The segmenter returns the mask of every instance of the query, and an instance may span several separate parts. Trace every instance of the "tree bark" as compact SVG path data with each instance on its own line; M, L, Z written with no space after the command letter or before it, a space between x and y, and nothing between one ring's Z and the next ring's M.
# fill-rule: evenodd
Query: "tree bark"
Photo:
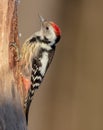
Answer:
M15 48L11 47L10 44L13 43L17 43L15 44L19 47L18 33L17 18L17 0L1 0L0 3L0 130L26 130L26 124L25 117L22 105L22 100L21 100L23 95L21 94L21 90L23 90L17 87L20 86L18 82L19 82L18 67L18 62L16 61L17 55Z

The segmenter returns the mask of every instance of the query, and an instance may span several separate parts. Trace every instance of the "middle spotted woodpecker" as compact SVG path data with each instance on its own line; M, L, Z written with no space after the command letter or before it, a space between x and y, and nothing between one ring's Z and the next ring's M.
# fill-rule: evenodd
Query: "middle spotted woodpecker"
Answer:
M37 32L33 34L30 38L26 40L22 47L21 52L22 63L21 66L21 70L23 78L24 84L27 90L27 94L24 103L24 107L26 116L27 124L28 122L28 115L30 106L34 92L40 85L50 64L53 58L55 52L56 46L56 45L59 41L61 36L61 32L58 26L53 22L45 20L44 18L40 16L41 22L41 27L40 31Z

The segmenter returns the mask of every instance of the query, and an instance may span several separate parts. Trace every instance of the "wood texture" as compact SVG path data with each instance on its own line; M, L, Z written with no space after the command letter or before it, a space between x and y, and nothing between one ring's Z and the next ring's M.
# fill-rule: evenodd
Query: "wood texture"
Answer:
M18 34L17 13L17 0L4 0L0 1L0 130L26 130L26 125L25 118L22 106L21 97L21 96L18 90L18 63L16 60L17 55L16 52L15 48L11 47L10 44L14 42L19 46Z

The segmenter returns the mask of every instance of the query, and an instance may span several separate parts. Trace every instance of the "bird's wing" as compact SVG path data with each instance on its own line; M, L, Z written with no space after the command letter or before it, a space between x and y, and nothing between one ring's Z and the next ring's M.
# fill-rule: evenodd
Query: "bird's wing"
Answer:
M31 40L30 37L27 41L26 40L22 46L21 51L21 71L24 76L29 77L30 77L31 72L31 68L32 64L31 66L32 60L32 59L34 52L36 49L36 38L34 37L33 36ZM34 43L33 41L34 39Z
M39 69L39 68L41 65L39 60L35 58L34 57L32 65L31 78L31 85L29 90L28 91L27 95L25 99L24 106L25 108L26 120L28 124L28 115L30 106L32 99L33 96L36 89L38 89L38 88L40 85L43 79L43 77L40 72Z

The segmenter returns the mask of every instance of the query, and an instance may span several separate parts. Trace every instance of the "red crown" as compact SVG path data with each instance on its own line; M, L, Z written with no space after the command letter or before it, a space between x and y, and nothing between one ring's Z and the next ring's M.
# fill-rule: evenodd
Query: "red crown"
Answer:
M59 36L61 35L61 31L59 27L53 22L50 22L55 31L56 35L60 35Z

